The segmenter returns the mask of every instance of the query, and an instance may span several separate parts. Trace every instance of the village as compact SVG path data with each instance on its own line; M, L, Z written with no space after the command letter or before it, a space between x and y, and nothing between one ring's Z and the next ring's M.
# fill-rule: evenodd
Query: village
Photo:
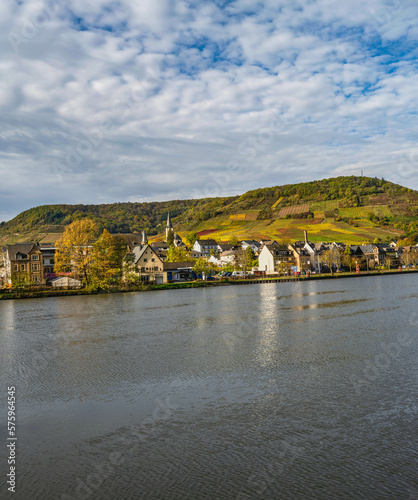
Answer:
M141 282L159 284L200 280L214 280L222 278L236 279L237 278L295 276L359 271L415 269L418 261L418 246L398 246L396 241L385 243L380 242L358 245L347 245L341 242L310 242L307 234L304 230L304 240L288 243L272 240L248 240L225 242L218 242L213 239L201 239L197 236L193 244L188 247L174 230L168 213L166 227L165 241L149 242L145 231L140 234L120 234L126 241L126 253L123 264L122 280L134 277ZM56 249L53 244L43 244L31 242L3 246L0 256L0 288L11 288L18 283L35 286L47 286L58 289L83 287L79 271L74 264L67 273L57 273L55 267L55 257ZM167 257L171 248L172 254L188 257L179 261L173 261ZM88 253L91 248L83 248L83 253Z

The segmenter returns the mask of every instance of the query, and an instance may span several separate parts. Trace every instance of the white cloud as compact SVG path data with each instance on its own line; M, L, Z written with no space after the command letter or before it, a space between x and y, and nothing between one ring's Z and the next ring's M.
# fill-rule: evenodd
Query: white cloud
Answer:
M110 2L103 0L56 0L52 4L31 0L20 4L9 2L0 6L0 27L7 36L0 40L1 100L0 169L3 180L0 213L12 216L33 204L120 201L138 196L148 199L181 198L198 193L233 161L241 166L240 175L231 174L229 182L221 183L214 194L225 195L263 186L350 173L383 176L418 189L417 162L407 176L399 174L399 164L412 158L417 135L416 58L417 4L372 0L368 3L321 0L278 3L272 0L261 2L235 1L224 4L179 0ZM28 172L37 172L29 186L21 183Z

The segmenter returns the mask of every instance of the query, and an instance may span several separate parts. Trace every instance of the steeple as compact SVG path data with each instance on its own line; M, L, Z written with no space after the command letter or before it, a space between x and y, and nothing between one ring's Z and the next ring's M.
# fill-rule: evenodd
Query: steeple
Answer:
M170 231L173 231L173 228L170 217L170 213L168 212L166 228L166 241L168 240L168 236Z
M142 240L141 244L143 245L148 244L148 241L145 230L143 230L142 233Z

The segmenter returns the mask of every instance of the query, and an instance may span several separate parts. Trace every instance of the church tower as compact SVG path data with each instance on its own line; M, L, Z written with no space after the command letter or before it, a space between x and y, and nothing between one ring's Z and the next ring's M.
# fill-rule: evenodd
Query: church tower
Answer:
M170 213L169 212L167 217L166 232L166 241L167 243L169 232L171 231L172 233L173 229L173 228L170 217Z
M148 244L148 241L145 230L143 230L142 233L142 240L141 245L145 245Z

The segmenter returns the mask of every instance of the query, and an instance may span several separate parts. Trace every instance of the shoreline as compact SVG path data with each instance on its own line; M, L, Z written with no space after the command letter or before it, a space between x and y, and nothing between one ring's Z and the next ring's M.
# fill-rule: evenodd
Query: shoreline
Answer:
M145 285L144 287L133 289L116 288L108 291L92 291L84 289L72 290L48 290L50 289L18 292L8 290L0 291L0 300L11 300L54 297L81 295L97 295L119 293L146 292L158 290L167 290L208 287L242 285L279 283L290 282L308 282L318 280L331 280L352 278L375 277L390 275L402 275L418 273L418 270L393 270L389 271L363 272L359 274L349 272L347 273L342 273L318 275L311 275L308 279L306 276L292 277L262 278L255 278L231 280L206 281L169 283L157 285Z

